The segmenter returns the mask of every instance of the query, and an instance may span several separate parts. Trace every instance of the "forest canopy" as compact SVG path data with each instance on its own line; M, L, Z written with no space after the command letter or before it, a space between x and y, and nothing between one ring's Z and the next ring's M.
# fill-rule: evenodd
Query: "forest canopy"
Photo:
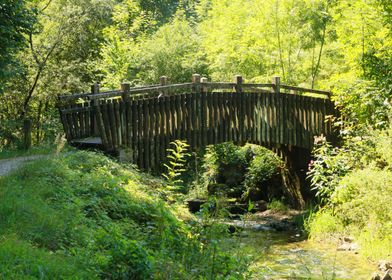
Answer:
M53 138L60 128L55 104L58 94L83 92L88 91L91 83L98 82L105 88L118 88L121 82L129 81L133 86L156 83L161 75L167 75L171 83L189 81L192 73L198 73L215 81L230 81L235 74L242 74L247 81L266 82L276 75L280 76L283 83L333 91L333 99L352 123L382 127L386 125L391 95L392 59L392 39L391 35L392 11L390 0L312 0L300 1L278 0L259 1L253 0L162 0L158 1L142 0L8 0L0 5L1 27L0 73L2 93L0 97L0 146L17 146L20 135L21 120L31 118L34 125L34 141L38 143Z

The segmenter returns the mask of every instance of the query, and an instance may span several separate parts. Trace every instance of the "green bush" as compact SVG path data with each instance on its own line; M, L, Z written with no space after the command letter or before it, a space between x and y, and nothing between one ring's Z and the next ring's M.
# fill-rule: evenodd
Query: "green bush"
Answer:
M208 147L204 158L203 171L203 179L204 183L209 189L213 189L216 183L225 185L224 189L228 191L225 195L232 196L228 193L235 194L236 197L247 196L252 192L263 192L267 193L270 191L264 184L273 178L278 177L282 163L278 156L271 151L263 147L256 145L248 144L242 147L229 142Z
M390 151L392 150L391 129L381 131L368 131L366 135L347 138L344 147L339 149L324 145L323 148L316 149L318 162L313 164L313 169L310 174L313 182L325 199L325 204L317 214L313 216L308 228L312 237L324 237L337 234L348 234L356 237L365 255L376 260L390 255L392 251L392 212L390 208L390 195L392 191L392 174L391 170L392 156Z

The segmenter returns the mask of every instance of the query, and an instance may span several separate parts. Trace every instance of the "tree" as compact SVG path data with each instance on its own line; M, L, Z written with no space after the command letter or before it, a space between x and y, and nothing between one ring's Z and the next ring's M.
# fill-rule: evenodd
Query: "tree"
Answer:
M12 82L5 93L0 98L0 120L14 120L19 121L28 116L33 120L37 143L43 136L43 131L52 135L58 131L59 125L55 104L57 95L66 92L79 92L88 87L88 85L97 79L99 68L95 65L100 53L100 49L103 38L102 30L111 23L112 9L114 1L92 0L53 0L49 1L39 0L31 4L37 15L37 21L31 29L27 32L26 36L28 43L22 51L18 52L17 56L22 70L13 74ZM46 126L44 131L42 126Z
M34 10L29 9L26 1L22 0L3 0L0 6L0 43L1 41L0 50L0 92L1 92L3 83L9 78L16 69L17 65L17 61L15 59L15 55L19 50L25 46L26 40L25 35L30 32L35 21L35 15Z

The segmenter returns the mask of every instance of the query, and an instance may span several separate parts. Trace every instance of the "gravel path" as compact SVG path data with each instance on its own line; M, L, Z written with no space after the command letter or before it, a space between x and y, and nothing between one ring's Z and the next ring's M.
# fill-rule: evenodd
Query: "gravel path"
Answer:
M48 156L46 155L33 155L29 156L17 157L8 159L0 160L0 176L4 176L8 174L19 167L24 163L33 160L39 159Z

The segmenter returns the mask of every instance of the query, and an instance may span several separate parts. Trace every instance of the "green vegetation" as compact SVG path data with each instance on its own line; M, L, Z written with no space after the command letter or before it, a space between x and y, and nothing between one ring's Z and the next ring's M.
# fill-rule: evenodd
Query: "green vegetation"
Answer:
M248 82L269 82L272 76L279 75L283 83L329 90L342 116L334 121L337 138L332 145L319 136L308 176L318 201L305 225L314 239L352 235L361 246L363 254L374 259L391 258L392 231L390 203L392 163L391 123L392 77L392 5L390 0L306 0L302 1L282 0L159 0L3 0L0 6L0 158L40 153L43 148L35 148L27 153L18 151L23 145L23 121L32 120L33 146L50 147L62 131L56 104L58 94L88 92L92 83L99 82L102 89L117 88L121 82L128 81L134 86L158 83L159 76L166 75L171 83L190 81L191 74L196 72L214 81L230 81L235 74L241 74ZM283 190L269 187L281 184L282 161L266 149L249 145L240 148L231 143L208 148L202 163L197 162L185 165L176 146L166 173L169 187L164 188L162 180L142 175L131 168L122 166L101 155L72 151L53 158L37 161L0 180L0 278L92 278L131 278L136 275L141 278L176 279L214 278L238 279L244 268L242 261L219 250L217 236L223 235L224 229L200 226L196 221L193 227L179 219L192 216L176 203L191 187L191 181L196 178L190 195L206 198L208 194L220 192L227 196L242 197L243 201L269 200L271 209L282 209Z
M203 159L202 174L200 185L198 191L206 196L219 192L223 195L234 198L241 198L246 201L250 200L254 201L262 199L268 201L274 198L280 198L283 193L280 171L284 165L280 159L274 153L267 149L257 145L248 144L242 147L237 146L229 142L208 147Z
M91 83L99 81L103 88L118 88L121 82L127 81L134 85L157 84L159 76L166 75L171 83L190 81L192 73L198 73L216 81L230 81L235 74L242 74L247 81L266 82L274 75L280 75L283 83L332 90L334 99L340 110L354 122L363 124L371 120L372 125L381 128L387 126L388 101L391 95L390 85L391 61L391 7L389 1L378 0L362 1L343 0L339 1L323 0L292 1L288 0L249 1L237 0L190 0L186 1L174 0L157 1L141 0L92 0L72 1L54 0L50 1L39 0L35 1L8 1L0 11L2 16L0 39L8 44L1 51L1 61L11 62L15 67L2 67L9 75L4 74L3 92L0 98L0 147L13 148L20 143L23 118L30 118L33 122L33 140L35 144L52 140L61 129L55 104L57 95L63 93L87 92ZM9 15L16 15L13 21L7 20Z
M390 257L392 250L392 226L391 222L392 214L389 203L389 195L392 190L392 159L391 154L392 144L390 135L392 130L388 129L382 132L376 131L368 131L361 137L347 138L344 146L340 148L332 148L329 144L324 144L316 150L317 159L314 163L310 172L313 185L316 189L323 206L319 212L314 215L309 224L310 236L314 238L342 235L355 236L361 246L363 254L375 260Z
M184 209L177 207L169 207L159 195L162 183L131 168L118 164L104 156L95 153L71 151L53 158L39 160L27 165L11 175L0 178L0 237L0 278L11 279L52 279L56 278L89 279L106 278L115 279L195 279L226 278L235 275L235 279L240 279L246 268L245 262L233 255L221 252L218 237L194 221L192 227L178 219L176 215L185 216ZM219 238L224 237L224 231L220 230Z

